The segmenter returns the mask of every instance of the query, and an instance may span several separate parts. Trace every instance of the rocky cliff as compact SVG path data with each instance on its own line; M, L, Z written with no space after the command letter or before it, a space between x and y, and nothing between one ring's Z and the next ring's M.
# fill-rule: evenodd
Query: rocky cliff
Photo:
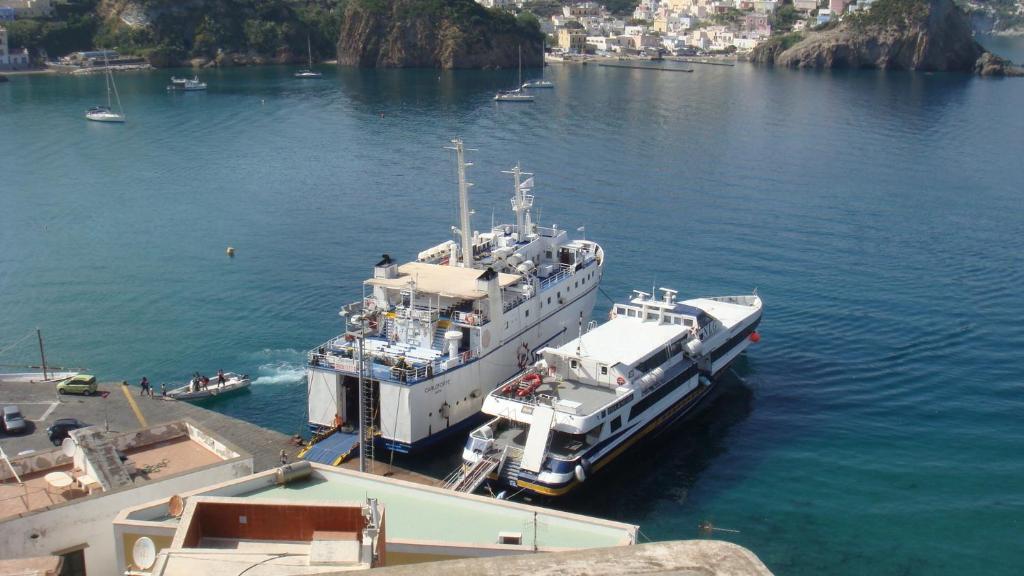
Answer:
M847 14L839 24L828 29L776 37L758 46L750 59L755 62L797 68L872 68L898 70L953 71L972 72L985 75L1020 75L1021 71L1007 61L988 52L974 40L969 19L951 0L877 0L870 10L861 13Z
M521 46L523 67L541 66L543 35L534 22L517 19L510 14L485 8L471 0L349 0L342 19L337 51L339 64L362 67L494 68L516 67Z

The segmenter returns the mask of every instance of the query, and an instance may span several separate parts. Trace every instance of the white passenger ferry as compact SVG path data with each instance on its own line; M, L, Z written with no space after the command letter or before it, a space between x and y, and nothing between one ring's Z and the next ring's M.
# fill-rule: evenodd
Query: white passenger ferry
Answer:
M531 218L533 178L516 167L512 169L514 223L498 225L483 234L472 230L462 141L455 139L459 178L460 227L452 228L460 242L450 240L419 253L417 260L399 265L386 255L374 268L373 277L364 282L364 298L345 307L346 331L309 352L307 374L309 427L314 433L358 427L361 406L384 448L402 452L416 451L445 435L478 423L483 398L497 385L523 370L541 348L560 345L576 336L579 318L589 319L604 267L604 251L595 241L571 240L563 229L537 226ZM360 326L363 334L363 373L368 380L362 405L358 393Z
M548 496L564 495L644 436L663 430L695 408L714 386L716 378L750 343L760 340L756 330L762 315L762 300L756 295L704 298L676 302L674 290L664 289L664 298L659 301L640 291L629 302L614 304L609 321L562 346L543 349L540 360L487 395L482 411L494 418L471 433L463 452L464 466L449 480L449 487L472 491L489 477L501 486Z

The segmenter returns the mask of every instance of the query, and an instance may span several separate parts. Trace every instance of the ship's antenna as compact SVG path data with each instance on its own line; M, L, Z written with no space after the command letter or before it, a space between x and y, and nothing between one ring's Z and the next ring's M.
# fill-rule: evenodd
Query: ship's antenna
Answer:
M514 187L514 195L512 199L512 208L516 215L516 227L519 241L523 241L528 233L529 221L529 211L533 203L533 196L528 194L533 188L533 173L522 172L519 162L510 170L501 172L513 175ZM521 180L523 175L528 177L525 181Z
M465 162L464 155L465 150L461 138L456 138L451 141L455 146L447 148L456 151L457 159L459 194L460 228L459 230L462 254L461 263L462 267L472 267L473 260L471 240L472 229L470 220L469 195L468 190L473 184L466 180L466 169L473 164Z

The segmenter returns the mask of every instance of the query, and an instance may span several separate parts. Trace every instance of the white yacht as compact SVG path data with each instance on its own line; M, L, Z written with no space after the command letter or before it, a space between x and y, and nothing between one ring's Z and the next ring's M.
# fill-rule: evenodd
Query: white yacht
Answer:
M541 79L536 80L529 81L521 85L523 89L554 88L553 82L547 80Z
M642 438L662 431L692 411L716 385L716 377L751 343L760 340L756 329L762 316L762 301L756 294L675 301L675 290L664 289L663 299L652 299L648 293L637 292L631 300L613 305L609 322L590 330L566 345L542 349L541 359L488 394L482 410L493 419L471 433L463 452L463 464L446 485L470 492L489 478L500 486L546 496L566 494Z
M90 121L110 123L124 123L126 120L109 64L107 59L106 52L104 52L104 58L105 62L104 71L106 83L107 99L107 106L94 106L88 109L85 114L85 118ZM114 112L113 107L112 94L117 103L118 112Z
M172 91L202 91L207 90L207 84L199 80L197 75L193 79L183 78L179 78L172 76L170 85L168 85L167 90Z
M606 260L601 246L590 240L570 240L565 229L535 225L532 218L534 178L517 166L508 172L513 178L511 205L516 221L498 225L485 232L473 231L462 140L452 141L458 158L460 226L451 228L459 241L448 240L419 253L417 260L399 265L386 254L363 285L364 298L342 309L347 331L309 352L307 374L309 428L315 432L350 430L360 422L360 413L382 447L399 452L415 452L440 438L480 422L479 413L485 397L496 386L527 367L538 349L559 344L574 338L579 317L590 318ZM360 363L366 380L362 405L359 396Z

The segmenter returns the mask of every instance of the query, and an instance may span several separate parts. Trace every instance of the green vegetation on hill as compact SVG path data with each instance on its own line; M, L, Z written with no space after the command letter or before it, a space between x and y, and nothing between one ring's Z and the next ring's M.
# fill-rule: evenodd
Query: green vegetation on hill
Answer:
M410 20L414 18L423 18L433 21L445 21L456 22L468 29L478 28L483 26L493 33L521 33L538 38L543 36L540 30L540 24L537 18L528 12L517 16L503 9L497 8L490 9L474 1L466 0L415 0L403 4L403 16L407 16ZM383 14L392 8L390 0L348 0L347 4L356 10L373 14Z
M95 11L99 0L85 0L77 3L55 4L54 18L49 19L20 19L4 24L9 33L9 43L11 47L28 47L35 57L41 49L52 55L62 55L67 53L92 47L92 40L99 26L100 19Z
M902 29L917 25L923 25L929 14L929 0L876 0L869 10L852 13L846 16L845 21L849 21L849 25L855 28L860 29L871 27L891 27Z
M150 26L132 28L116 17L105 20L96 36L96 45L113 46L160 60L173 62L195 57L214 57L219 52L255 53L270 59L282 53L301 54L306 51L306 39L308 33L315 58L332 57L340 24L340 7L337 1L328 0L297 2L282 0L196 0L188 3L177 0L139 0L138 4L150 18Z
M115 48L122 52L146 56L160 64L178 63L193 57L215 57L219 51L231 53L253 53L269 59L284 54L303 55L306 51L306 39L308 33L315 58L334 57L344 0L129 0L85 0L79 3L58 5L54 18L18 20L11 24L11 43L16 46L26 46L36 54L43 49L51 57L96 47ZM125 15L131 18L142 15L149 20L149 25L131 26L124 22Z
M631 15L639 4L639 0L600 0L599 3L603 5L610 12L617 15Z

